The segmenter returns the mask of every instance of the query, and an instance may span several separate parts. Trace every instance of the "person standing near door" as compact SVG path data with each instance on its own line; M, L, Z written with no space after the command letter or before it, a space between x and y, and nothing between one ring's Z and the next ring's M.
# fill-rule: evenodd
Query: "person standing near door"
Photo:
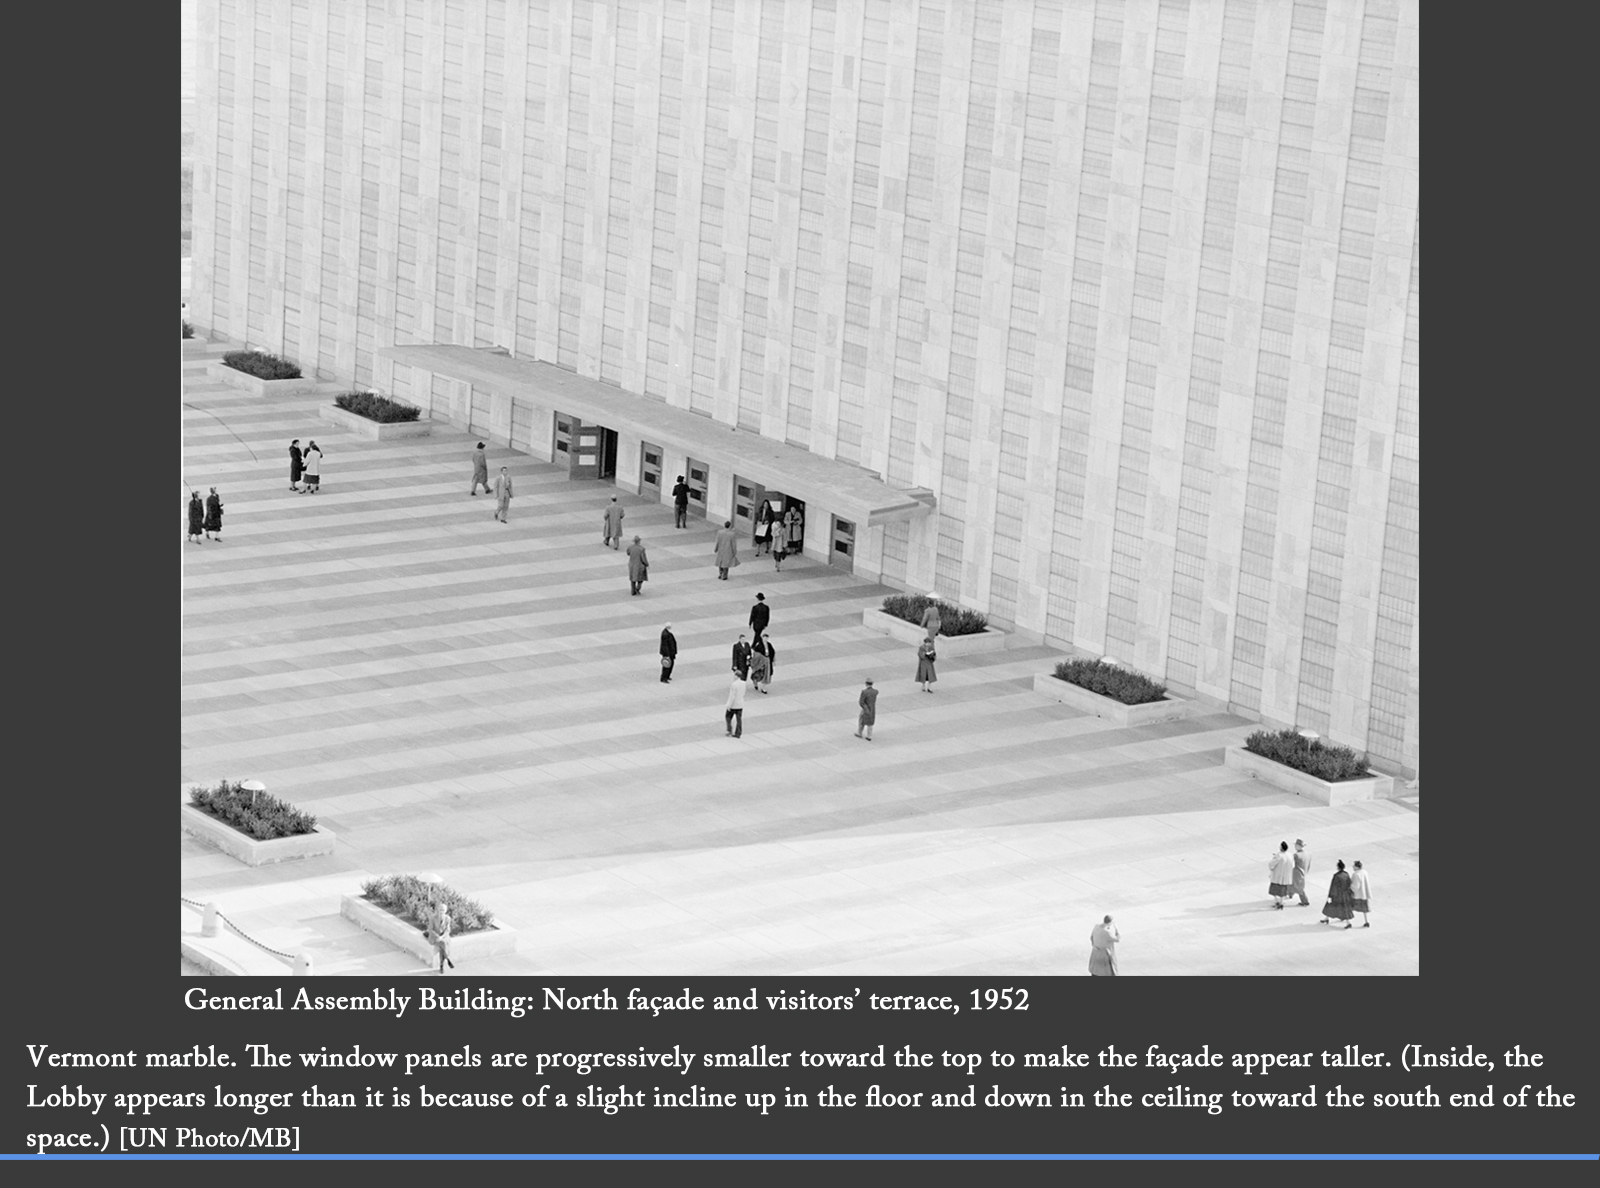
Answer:
M640 536L635 535L627 551L631 589L632 595L640 595L642 584L648 580L648 560Z
M487 465L486 444L480 440L477 444L473 453L473 468L472 483L469 494L476 497L480 483L486 494L490 492L491 488Z
M774 522L774 518L769 502L762 500L756 512L754 533L755 549L755 555L759 557L764 549L771 550Z
M619 502L617 496L612 496L604 514L604 544L609 546L616 550L620 549L621 529L625 510Z
M784 517L784 521L789 553L797 553L802 551L804 517L797 506L790 506Z
M677 645L675 637L671 629L671 624L667 623L662 630L660 640L661 673L660 678L661 683L670 683L677 652Z
M730 521L725 521L724 527L717 532L714 544L715 559L720 580L727 580L729 569L737 566L741 563L737 555L737 540Z
M679 475L672 491L675 513L675 528L686 528L687 510L689 498L689 488L685 482L683 475Z

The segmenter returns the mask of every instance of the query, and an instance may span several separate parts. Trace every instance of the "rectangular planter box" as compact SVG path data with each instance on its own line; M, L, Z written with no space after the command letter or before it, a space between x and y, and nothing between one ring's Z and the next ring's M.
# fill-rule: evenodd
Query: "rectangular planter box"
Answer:
M417 957L424 962L435 962L438 956L423 932L357 894L341 896L341 915L394 946ZM516 931L505 924L498 924L482 932L451 936L450 941L450 956L456 962L511 953L516 950Z
M186 788L180 806L181 827L183 831L212 845L240 861L253 867L289 860L332 854L335 850L336 834L318 825L312 833L265 841L252 839L229 825L193 807L189 802Z
M373 440L422 437L431 434L431 422L425 419L409 422L380 423L358 415L333 404L319 406L319 416L335 425Z
M993 628L986 628L982 633L957 636L939 635L934 645L939 659L1004 650L1007 645L1007 634ZM902 642L915 646L927 637L923 627L874 608L864 608L862 618L864 627Z
M320 382L313 377L303 376L297 379L264 380L237 370L218 360L213 360L208 367L208 377L258 396L310 393L318 389Z
M1394 797L1394 777L1370 772L1370 778L1335 782L1325 781L1249 751L1242 746L1225 747L1224 766L1243 770L1277 787L1306 797L1322 804L1334 805Z
M1113 722L1118 727L1138 726L1186 718L1193 702L1169 695L1160 701L1135 705L1129 705L1058 678L1052 672L1034 676L1033 691L1049 696L1057 701Z

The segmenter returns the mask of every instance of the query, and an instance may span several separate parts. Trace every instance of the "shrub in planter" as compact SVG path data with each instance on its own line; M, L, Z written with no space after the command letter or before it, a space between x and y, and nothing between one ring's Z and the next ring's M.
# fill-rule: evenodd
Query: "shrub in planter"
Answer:
M303 375L298 365L269 353L250 351L232 351L224 354L222 362L232 368L264 380L298 379Z
M185 320L181 322L182 332L181 338L185 339L191 339L195 337L193 328L191 324Z
M493 913L481 904L446 886L424 882L415 875L390 875L370 880L362 885L363 898L389 911L420 930L426 931L430 925L433 905L441 903L450 909L452 935L458 935L486 930L493 925Z
M265 841L311 833L315 828L317 818L279 799L263 793L253 794L238 782L223 780L215 788L195 787L190 789L191 804L197 809L224 822L255 840Z
M421 409L371 392L353 391L336 397L335 404L340 408L379 423L413 422L420 418Z
M1057 678L1079 686L1127 705L1138 705L1159 701L1165 699L1166 687L1138 673L1096 660L1081 659L1059 662L1053 673Z
M1250 752L1329 782L1369 778L1367 757L1345 746L1306 739L1292 728L1274 732L1258 731L1249 736L1244 745Z
M987 628L987 619L983 614L923 595L902 594L885 597L881 608L884 612L900 619L920 625L926 608L931 604L938 604L941 622L940 635L955 636L980 633Z

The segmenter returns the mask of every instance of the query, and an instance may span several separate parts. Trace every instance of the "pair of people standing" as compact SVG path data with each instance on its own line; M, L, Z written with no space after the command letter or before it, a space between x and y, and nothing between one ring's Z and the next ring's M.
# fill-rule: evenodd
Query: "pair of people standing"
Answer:
M503 465L492 483L489 477L485 442L480 441L473 451L473 475L469 494L475 497L481 484L486 494L493 493L496 497L496 509L492 518L508 525L509 504L513 493L513 483L507 467Z
M1332 920L1344 920L1346 929L1353 928L1353 916L1356 911L1362 913L1364 918L1363 928L1370 928L1370 921L1367 917L1370 910L1370 883L1361 861L1355 861L1353 872L1347 872L1344 861L1340 859L1336 864L1336 871L1331 881L1320 923L1326 925Z
M220 542L221 535L223 505L215 487L211 487L209 494L203 504L198 491L192 491L188 507L188 528L186 542L203 543L202 537Z
M320 471L322 452L313 439L303 452L299 445L299 439L294 439L289 446L290 466L290 489L300 493L318 493L320 485ZM303 478L306 485L302 488L298 485Z

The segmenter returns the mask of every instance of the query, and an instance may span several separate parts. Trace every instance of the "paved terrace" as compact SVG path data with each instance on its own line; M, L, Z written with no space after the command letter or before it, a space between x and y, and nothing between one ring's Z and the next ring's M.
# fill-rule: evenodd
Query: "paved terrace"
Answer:
M674 531L668 509L496 447L490 469L508 464L517 488L508 526L492 520L492 499L467 497L473 438L438 422L431 437L377 444L318 419L326 395L256 398L206 380L202 363L186 364L182 413L186 479L221 490L226 505L224 542L183 546L182 779L256 778L336 831L340 847L329 857L253 869L180 834L181 885L277 950L310 952L321 975L408 975L428 971L339 916L339 898L375 873L435 872L519 930L519 953L460 966L457 974L1086 974L1089 929L1107 911L1121 926L1123 974L1418 974L1418 808L1415 800L1320 808L1222 767L1222 750L1253 727L1229 713L1121 730L1030 691L1061 653L1034 645L941 664L934 696L917 689L913 650L862 628L859 614L892 590L801 557L782 570L747 554L728 583L715 581L709 524ZM1270 909L1267 852L1300 835L1312 846L1317 905L1337 857L1366 862L1377 908L1371 931L1317 927L1317 908ZM767 593L778 660L771 695L749 694L743 740L723 736L729 650L757 590ZM644 596L629 596L624 555L600 546L600 508L615 493L651 554ZM288 491L286 444L315 437L326 451L321 495ZM870 674L881 690L875 742L853 738L856 693ZM660 684L656 640L669 620L680 643L676 680Z

